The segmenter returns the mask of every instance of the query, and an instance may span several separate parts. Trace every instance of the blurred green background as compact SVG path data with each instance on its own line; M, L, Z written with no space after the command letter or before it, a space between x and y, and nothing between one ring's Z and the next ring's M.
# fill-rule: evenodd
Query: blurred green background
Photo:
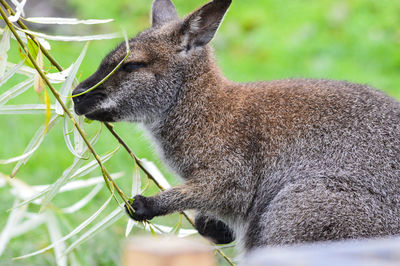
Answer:
M228 78L237 81L267 80L297 77L336 79L368 84L400 99L400 1L388 0L234 0L225 20L212 44L215 48L217 61ZM99 0L93 1L69 0L60 4L65 15L82 19L96 19L112 18L116 21L110 24L93 26L63 27L59 29L47 29L53 34L81 35L106 33L120 30L121 25L132 36L149 26L150 0L117 0L113 1ZM73 158L65 144L60 123L49 135L27 165L22 167L17 177L31 185L53 183L72 162ZM127 217L78 248L78 260L84 265L108 265L119 264L120 248L124 235ZM36 130L44 123L44 116L0 116L0 158L4 159L21 154ZM152 145L134 124L117 124L116 129L130 145L140 158L146 158L157 163L173 185L180 182L163 167L153 150ZM12 240L0 262L9 263L8 258L31 252L47 245L49 241L45 227ZM79 80L83 80L95 71L103 57L122 40L92 41L78 75ZM50 52L65 68L74 63L85 43L51 42L52 48ZM132 161L122 149L106 166L112 172L124 171L126 175L117 182L129 194L133 168ZM71 216L65 217L64 234L93 213L106 200L108 193L105 187L90 205ZM13 200L8 187L2 187L0 191L0 229L4 227L8 214L6 210L12 206ZM17 262L18 265L54 264L52 250L42 255ZM208 1L174 0L180 15L184 15ZM101 153L112 150L118 143L104 130L96 149ZM61 194L54 199L54 206L63 207L71 197L83 197L89 190L84 189L78 192ZM42 103L41 99L32 91L9 103ZM19 59L15 42L12 42L11 62L18 63ZM159 218L161 223L173 225L177 220L177 215L166 218ZM0 172L9 175L14 165L0 165ZM10 88L12 82L0 89L0 93ZM157 193L152 187L147 194ZM87 127L98 128L96 122Z

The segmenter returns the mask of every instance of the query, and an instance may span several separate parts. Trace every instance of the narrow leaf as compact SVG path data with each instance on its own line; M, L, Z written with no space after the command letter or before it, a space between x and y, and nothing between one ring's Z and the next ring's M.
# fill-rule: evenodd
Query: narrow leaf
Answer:
M132 197L141 193L141 185L140 172L136 163L135 163L133 176L132 177L132 186L131 193Z
M76 153L82 155L83 153L85 144L83 139L76 127L75 126L73 131L74 133L74 148ZM74 115L75 120L80 128L83 129L84 127L84 117L82 116L78 116L74 113L73 117Z
M10 68L10 63L7 62L6 64L6 68L8 68L8 71L2 76L0 76L0 87L8 81L14 74L18 72L23 65L25 61L26 60L22 60L20 63L16 64L11 67Z
M104 180L102 176L97 176L99 177L93 177L88 179L71 181L60 188L60 193L65 192L72 191L83 188L89 187L100 184L104 184ZM38 191L42 191L49 188L52 185L38 185L31 187L35 190ZM123 176L125 174L122 172L118 172L118 173L111 174L112 179L117 179Z
M18 193L18 197L26 200L18 204L10 209L9 211L31 203L40 204L42 200L40 199L50 191L51 185L40 185L42 186L37 186L31 187L36 191L40 191L34 196L30 196L32 193L28 195L22 195L22 193ZM104 183L103 176L97 177L84 180L79 180L71 182L63 186L59 191L62 192L70 191L91 186ZM111 175L113 179L117 179L123 176L123 172L119 172ZM15 178L10 181L16 180ZM0 173L0 178L2 177Z
M26 0L23 0L17 4L16 5L16 10L15 15L11 16L10 15L8 19L11 21L9 22L13 22L13 23L18 21L23 11L24 5L26 4Z
M137 226L138 222L133 220L134 219L128 218L128 222L127 224L125 233L125 237L128 237L130 233L134 226Z
M42 33L31 31L30 30L18 29L20 31L31 34L38 37L49 40L73 42L78 42L94 40L114 39L120 37L120 34L115 33L98 35L77 36L62 36L50 35Z
M97 160L92 160L91 162L80 168L75 172L72 174L71 179L74 178L87 175L87 174L91 172L98 167L99 167L98 164ZM105 155L99 158L104 163L106 162L119 150L120 146L117 146L115 149Z
M33 78L36 72L37 71L29 67L23 65L19 67L18 68L16 73L27 76L28 77ZM9 62L7 62L7 67L8 69L12 69L16 67L17 67L17 65ZM22 62L25 63L25 59L23 59ZM7 75L6 73L5 75Z
M1 95L0 96L0 105L2 105L6 104L9 100L14 98L23 93L31 87L32 87L33 83L33 79L31 78L30 78L16 85L12 88L8 90Z
M0 160L0 164L8 164L22 160L32 155L37 149L40 145L43 140L44 136L45 135L40 135L36 141L36 145L31 149L27 152L22 154L23 155L18 156L8 159L4 160Z
M48 24L59 24L68 25L85 24L89 24L87 25L94 24L101 24L108 23L113 21L113 19L101 19L103 20L97 19L83 20L79 20L75 18L69 18L49 17L29 17L31 18L26 18L25 20L33 23Z
M152 224L149 223L148 226L149 224L149 228L153 236L157 236L157 234L154 229L152 225Z
M72 91L72 85L75 79L75 77L80 66L87 51L88 46L90 42L86 43L83 49L78 58L72 66L71 64L71 68L65 81L60 90L60 93L62 96L67 95ZM56 105L56 113L60 115L64 115L64 110L62 109L61 104L57 102ZM65 104L66 100L65 98L61 97L62 102Z
M43 200L42 201L42 206L41 210L46 207L50 202L56 195L62 186L66 184L70 179L71 175L82 163L82 159L80 158L75 158L73 164L63 172L62 176L56 180L56 182L50 186L48 191L44 196Z
M52 73L47 74L46 76L51 82L52 83L60 83L65 82L65 81L69 75L70 71L71 72L73 65L73 63L71 66L64 70L60 72Z
M84 180L78 180L70 182L64 186L60 189L60 192L64 192L74 190L91 186L104 183L104 180L102 176L97 176L99 177L95 177ZM110 175L114 180L124 176L124 173L123 172L119 172Z
M7 164L12 163L17 161L22 160L30 156L35 152L42 142L45 135L42 133L38 133L41 132L41 129L39 129L32 140L31 141L28 145L28 147L32 147L31 148L22 154L22 155L8 159L4 160L0 160L0 164ZM33 144L34 142L34 145L30 145Z
M171 232L173 228L168 226L160 225L156 224L152 224L153 228L153 231L158 234L164 234L167 232ZM199 233L196 231L198 230L190 229L179 229L177 236L182 238L185 237ZM150 225L147 223L146 222L145 229L147 231L151 231Z
M65 116L64 116L64 125L63 127L64 139L68 149L75 157L83 159L83 156L80 154L76 153L75 149L74 148L70 138L71 134L71 133L68 127L68 124L70 120L69 117Z
M137 164L135 164L132 179L132 186L131 193L132 197L138 194L140 194L141 190L141 184L140 173ZM129 237L128 236L132 229L137 223L137 222L131 219L128 219L128 220L125 233L125 237Z
M64 242L60 241L62 235L56 218L54 214L50 212L47 212L47 225L51 240L52 243L56 243L54 246L54 250L56 257L56 262L58 266L67 266L67 259L66 257L62 255L65 251L66 250L66 246Z
M154 163L149 161L145 159L141 159L142 164L145 169L151 174L162 187L166 189L170 188L171 186L169 183Z
M11 238L14 226L19 223L19 222L22 218L26 210L25 206L22 208L14 209L10 214L6 224L3 230L0 235L0 256L4 251L7 246L8 243ZM19 202L16 200L14 204L15 205Z
M10 29L6 28L4 31L2 38L0 42L0 77L3 77L5 72L7 63L8 57L7 53L10 47L10 43L11 33Z
M95 160L80 168L76 171L76 167L74 167L68 170L67 173L57 180L51 187L51 189L44 198L42 202L43 207L42 208L47 206L54 197L55 197L62 186L67 183L73 178L81 175L86 174L92 171L98 167L97 161ZM102 162L105 162L112 157L119 148L119 145L116 149L104 156L100 158ZM75 158L75 160L77 160L81 161L83 159Z
M35 75L34 80L34 89L36 93L41 93L44 88L45 87L44 82L39 73L38 71ZM44 67L43 55L40 49L38 52L36 59L37 64L42 72ZM46 95L46 92L45 93Z
M95 187L92 191L83 198L77 202L72 205L73 206L67 207L62 209L62 212L67 213L73 213L79 210L85 206L96 196L103 186L103 184L99 184L95 186Z
M39 37L35 39L42 45L44 49L49 50L51 49L51 47L49 43L45 40L43 38L39 38ZM17 33L20 39L26 44L27 44L28 40L24 32L18 30ZM3 34L5 30L0 28L0 34ZM14 35L10 36L14 39L16 39Z
M42 126L38 129L33 137L24 151L24 154L29 153L31 154L22 159L20 159L12 171L11 176L12 177L14 177L17 173L20 167L24 164L26 164L29 159L32 155L35 150L40 146L44 138L45 134L55 125L58 120L59 116L55 116L49 123L49 124L48 128L46 133L46 131L44 126ZM30 151L34 150L33 151L33 152Z
M46 133L48 129L51 116L51 111L50 98L47 92L47 90L45 90L44 93L46 108L46 114L45 127L45 131Z
M11 237L17 237L22 235L28 232L33 230L45 222L47 218L45 215L41 214L34 214L26 220L16 225L13 225L13 229L11 233Z
M35 42L30 39L27 39L27 48L30 55L35 59L37 59L39 51L39 48ZM32 63L30 59L24 50L20 47L19 48L19 54L21 58L21 59L25 60L25 65L29 67L34 69L35 68L33 63ZM37 71L34 75L38 75Z
M0 106L0 114L3 115L13 115L32 114L44 114L46 111L46 105L44 104L23 104L21 105L8 105ZM55 108L54 105L51 105L50 108L52 112L53 112Z
M79 238L68 247L64 255L66 255L79 245L85 241L89 239L110 226L120 219L120 218L124 216L125 214L122 209L122 208L119 207L115 210L100 222L95 225L86 232Z
M22 259L37 255L42 253L52 248L58 244L59 243L67 240L72 237L76 235L90 224L107 206L110 202L112 198L112 196L110 196L104 204L92 215L78 226L72 231L70 233L54 242L50 245L42 249L35 252L31 253L15 258L16 259Z

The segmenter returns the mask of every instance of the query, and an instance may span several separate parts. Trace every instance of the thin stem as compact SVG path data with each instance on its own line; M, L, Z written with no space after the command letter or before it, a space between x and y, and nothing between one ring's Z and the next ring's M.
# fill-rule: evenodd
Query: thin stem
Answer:
M112 71L99 82L95 85L81 93L69 96L66 97L71 98L72 98L80 96L85 94L95 89L106 81L109 77L115 73L118 69L126 60L129 56L130 54L129 50L126 55Z

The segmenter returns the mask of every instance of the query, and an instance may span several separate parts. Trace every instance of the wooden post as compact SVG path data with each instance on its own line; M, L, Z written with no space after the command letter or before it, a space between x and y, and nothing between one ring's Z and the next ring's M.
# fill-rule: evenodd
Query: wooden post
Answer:
M215 262L214 253L211 247L198 241L183 239L175 237L133 237L127 241L124 251L122 265L125 266L216 266Z

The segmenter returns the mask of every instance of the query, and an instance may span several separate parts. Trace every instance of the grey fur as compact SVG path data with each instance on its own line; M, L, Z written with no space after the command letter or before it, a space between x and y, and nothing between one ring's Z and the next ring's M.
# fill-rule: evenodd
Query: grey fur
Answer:
M219 71L207 42L213 36L231 1L216 0L181 20L170 21L142 32L130 41L131 55L124 70L118 71L98 89L75 99L76 112L101 121L129 121L142 123L152 136L167 164L187 182L150 198L138 197L133 204L138 213L133 217L139 220L189 209L193 209L204 215L224 221L234 230L239 244L247 250L260 246L329 240L373 237L400 234L400 103L368 86L341 81L298 79L242 84L229 81ZM96 73L80 84L74 93L82 92L102 79L124 56L125 48L123 43L105 58ZM191 34L199 30L208 34ZM187 28L195 23L200 26ZM205 23L204 18L214 23Z

